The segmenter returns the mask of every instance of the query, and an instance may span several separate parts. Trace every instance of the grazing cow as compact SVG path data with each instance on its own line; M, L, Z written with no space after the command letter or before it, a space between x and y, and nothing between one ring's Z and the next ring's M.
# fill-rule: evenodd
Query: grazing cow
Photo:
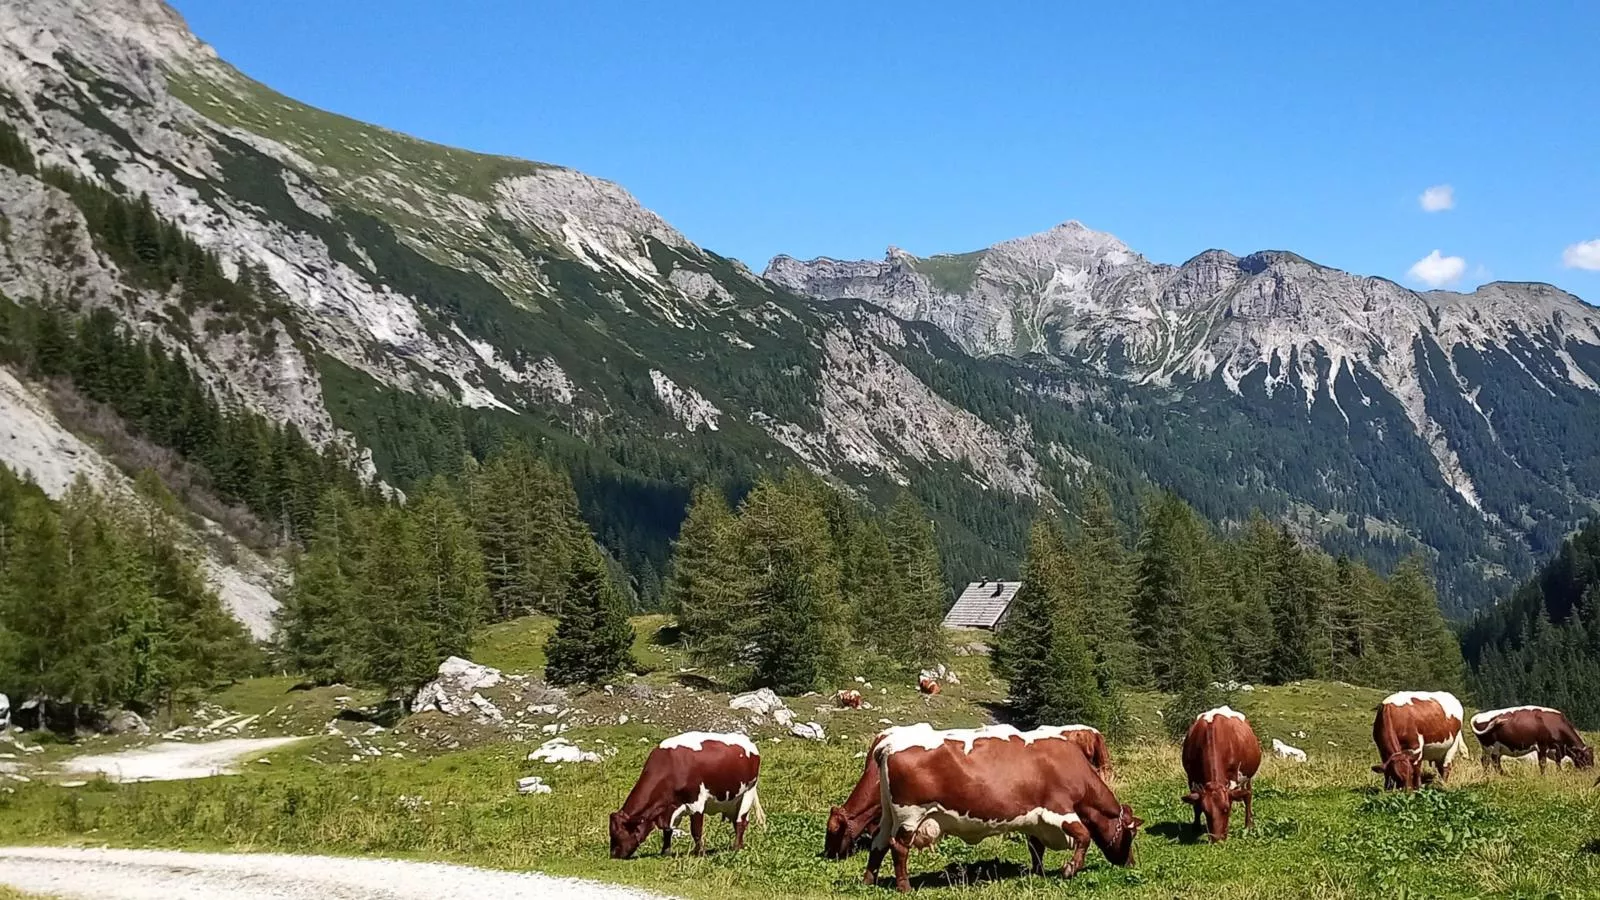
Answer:
M933 846L946 834L974 844L992 835L1020 832L1027 835L1033 874L1042 875L1045 849L1074 849L1073 857L1063 866L1063 877L1073 877L1081 868L1091 839L1114 865L1132 863L1132 843L1142 824L1091 768L1080 747L1065 738L1063 729L1044 728L1024 733L1008 726L940 731L924 724L886 730L871 754L879 769L881 824L868 860L864 882L875 883L884 856L892 850L897 889L910 890L907 862L910 849Z
M1454 758L1465 748L1462 733L1463 708L1459 700L1447 692L1402 692L1389 695L1377 708L1372 735L1382 761L1373 771L1384 775L1384 789L1417 790L1425 780L1420 766L1426 761L1434 762L1440 782L1447 781Z
M1492 764L1498 773L1504 774L1501 764L1502 755L1517 757L1536 752L1541 773L1545 771L1547 760L1556 762L1558 769L1565 758L1571 758L1577 768L1586 769L1594 765L1593 750L1587 746L1568 717L1559 710L1537 706L1524 706L1483 712L1471 718L1471 727L1483 750L1482 763L1486 770Z
M760 765L759 750L745 735L689 732L662 741L648 756L641 775L620 810L610 816L610 845L612 858L629 859L653 829L663 830L662 853L669 852L674 823L687 811L696 855L704 855L703 822L707 812L719 814L734 824L734 850L742 849L747 823L753 818L762 827L766 819L756 790Z
M1212 843L1227 839L1232 805L1243 802L1245 809L1245 828L1253 827L1253 778L1259 769L1261 754L1259 740L1243 714L1224 706L1199 714L1187 732L1182 749L1182 762L1188 780L1189 792L1181 799L1194 807L1194 827L1198 830L1204 817L1207 834Z
M858 709L862 708L863 698L858 690L839 690L836 695L836 702L841 708Z
M860 779L843 805L831 807L825 835L824 857L839 860L849 858L865 841L869 841L877 835L882 809L879 793L880 775L873 751L887 732L880 732L869 744L866 763ZM1058 736L1079 747L1097 774L1109 782L1112 774L1111 762L1103 735L1095 728L1083 725L1071 725L1058 728L1041 728L1023 735Z
M924 676L919 678L918 688L920 692L930 695L937 695L941 689L939 682L932 678Z

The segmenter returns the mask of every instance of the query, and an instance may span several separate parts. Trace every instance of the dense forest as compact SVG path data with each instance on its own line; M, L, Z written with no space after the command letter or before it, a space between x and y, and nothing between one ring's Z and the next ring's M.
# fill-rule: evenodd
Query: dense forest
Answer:
M1534 577L1521 586L1511 598L1476 618L1462 635L1463 650L1471 669L1469 679L1473 695L1485 708L1530 704L1546 705L1564 710L1583 728L1600 727L1600 520L1595 520L1567 540Z
M193 551L182 543L174 518L182 511L151 472L138 478L139 497L106 496L81 479L57 503L0 465L0 690L19 698L49 698L50 716L71 726L81 711L116 707L170 711L173 704L212 687L217 680L248 671L258 660L241 624L228 613L205 582Z

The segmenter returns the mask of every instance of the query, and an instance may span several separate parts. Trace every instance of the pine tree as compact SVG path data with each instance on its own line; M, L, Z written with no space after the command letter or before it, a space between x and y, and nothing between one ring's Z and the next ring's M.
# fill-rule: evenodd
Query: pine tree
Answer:
M364 544L365 515L346 493L333 489L320 499L314 529L309 546L293 560L293 583L278 613L279 638L289 665L321 684L353 680L361 667L355 644L365 629L357 607L358 569Z
M836 673L841 666L845 634L839 586L839 569L825 517L811 491L791 478L779 483L764 479L758 482L739 509L739 536L749 565L751 617L740 629L741 645L753 649L751 683L786 693L799 693L819 687L825 677Z
M1052 519L1040 517L1031 528L1022 585L1001 626L991 660L997 674L1008 680L1008 706L1018 722L1027 725L1077 723L1105 727L1107 706L1096 677L1094 660L1081 631L1083 612L1072 605L1074 575L1059 526Z
M478 539L465 515L458 506L449 484L440 477L427 482L412 501L411 513L420 530L423 571L427 580L426 619L432 629L433 656L467 656L474 635L489 609L489 595Z
M868 519L856 529L849 562L846 594L853 608L856 632L862 642L886 659L902 665L915 660L916 650L906 623L912 618L907 608L909 597L902 585L883 530L875 521Z
M1144 527L1139 541L1135 599L1135 636L1147 653L1156 688L1175 691L1179 673L1176 666L1185 646L1193 644L1207 655L1206 668L1214 670L1218 661L1213 642L1187 639L1220 633L1218 568L1210 535L1194 510L1171 492L1152 498L1146 509Z
M1403 657L1411 672L1415 683L1422 689L1461 690L1464 670L1459 644L1440 612L1432 583L1420 558L1412 556L1404 560L1391 576L1389 586L1392 609L1410 627L1403 631Z
M436 630L429 620L431 588L418 529L406 510L391 505L372 512L357 575L356 605L363 639L358 643L361 680L380 685L394 694L402 694L423 684L433 675L444 656L435 642Z
M1278 641L1271 604L1268 599L1274 584L1274 563L1277 534L1265 517L1256 511L1238 534L1224 548L1229 587L1228 626L1224 634L1232 667L1241 681L1253 682L1266 680Z
M903 658L919 667L941 661L948 651L942 624L948 593L931 522L918 502L907 491L902 491L888 512L886 536L898 586L904 595L900 604L906 618L901 627L906 630L908 655Z
M1067 547L1077 576L1074 586L1075 604L1081 609L1094 611L1085 617L1083 625L1091 650L1095 655L1100 680L1108 687L1144 684L1148 677L1145 662L1133 637L1132 620L1133 585L1130 559L1109 496L1102 483L1095 482L1086 495L1081 526Z
M545 678L553 684L564 685L583 683L600 684L634 665L631 652L634 634L599 548L590 542L578 558L569 589L561 605L557 628L546 644Z
M705 484L694 491L687 514L673 547L671 569L664 590L666 604L675 611L683 642L697 662L723 666L736 660L740 647L737 627L746 617L746 571L739 557L735 520L719 488Z

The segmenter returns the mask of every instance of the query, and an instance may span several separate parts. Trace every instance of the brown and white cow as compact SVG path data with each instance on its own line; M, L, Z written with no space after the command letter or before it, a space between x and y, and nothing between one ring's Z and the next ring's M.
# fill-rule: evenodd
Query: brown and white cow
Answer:
M704 819L707 812L721 815L734 825L734 850L742 849L747 823L753 818L759 827L766 822L757 791L760 763L759 751L746 735L690 732L663 740L648 756L640 776L620 810L610 816L610 845L612 858L630 858L653 829L663 830L662 853L670 851L673 826L684 813L688 813L696 855L704 855Z
M1586 769L1594 765L1593 750L1587 746L1569 718L1560 710L1537 706L1523 706L1482 712L1473 717L1470 723L1475 736L1483 748L1482 764L1486 769L1492 764L1502 775L1501 756L1519 757L1536 752L1541 774L1545 771L1547 761L1554 761L1559 768L1564 759L1571 758L1577 768Z
M929 695L936 695L940 693L941 689L940 683L931 677L923 676L919 678L918 687L921 693Z
M1377 708L1372 735L1382 763L1373 767L1373 771L1384 775L1384 789L1403 788L1410 791L1420 788L1424 780L1421 768L1424 761L1432 761L1438 770L1440 782L1447 781L1455 757L1464 749L1462 705L1456 697L1446 692L1398 692L1384 699Z
M859 849L863 841L869 841L876 836L881 818L881 802L879 794L880 775L873 751L888 731L874 735L867 752L867 760L860 778L843 806L831 807L825 835L824 857L837 860L846 859ZM1047 730L1062 737L1079 748L1097 774L1109 782L1112 773L1110 757L1103 735L1094 727L1083 725L1070 725L1054 729L1040 729L1041 734Z
M1253 778L1260 767L1261 753L1259 740L1243 714L1224 706L1200 714L1190 726L1182 746L1182 762L1188 781L1189 792L1181 798L1194 807L1194 828L1200 828L1203 816L1208 837L1214 843L1227 839L1232 806L1242 802L1246 810L1245 828L1253 828Z
M858 709L862 708L863 700L862 694L856 690L851 689L838 691L836 695L836 703L841 708L854 709Z
M1020 833L1027 835L1033 873L1042 874L1045 849L1073 849L1073 856L1063 867L1064 878L1081 871L1091 839L1113 864L1130 865L1134 838L1142 824L1127 805L1120 804L1077 745L1064 737L1063 729L1044 728L1024 733L1005 725L976 729L938 730L924 724L886 730L872 753L880 776L881 827L873 843L863 881L874 884L884 856L892 851L897 889L910 890L907 862L910 849L933 846L946 834L973 844L997 834Z

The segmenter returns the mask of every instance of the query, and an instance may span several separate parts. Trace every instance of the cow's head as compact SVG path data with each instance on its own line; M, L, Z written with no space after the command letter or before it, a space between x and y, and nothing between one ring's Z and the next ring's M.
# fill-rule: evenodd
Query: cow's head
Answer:
M619 812L611 814L609 824L611 857L617 859L627 859L632 857L652 828L653 822L648 817L630 818Z
M1576 767L1580 769L1588 769L1594 767L1594 752L1592 748L1585 746L1571 748L1570 754Z
M1192 791L1182 797L1183 801L1192 805L1204 814L1209 838L1212 842L1221 842L1227 838L1232 805L1245 799L1244 790L1220 782L1208 782L1198 790Z
M1420 760L1413 759L1410 753L1400 752L1392 755L1386 759L1382 765L1373 766L1373 772L1384 775L1384 790L1396 789L1415 790L1420 788L1424 779L1421 771Z
M825 836L824 857L833 860L843 860L851 856L857 848L857 843L863 829L863 823L853 822L842 807L835 806L830 809Z
M1130 806L1123 803L1120 807L1119 816L1101 848L1108 861L1121 866L1130 866L1134 864L1133 842L1144 821L1135 816Z

